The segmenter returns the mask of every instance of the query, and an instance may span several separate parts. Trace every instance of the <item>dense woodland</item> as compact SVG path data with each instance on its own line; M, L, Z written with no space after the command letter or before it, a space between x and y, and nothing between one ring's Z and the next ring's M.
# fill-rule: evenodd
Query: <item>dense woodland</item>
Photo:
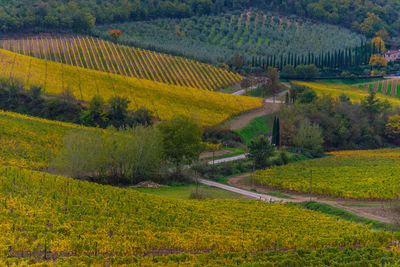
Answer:
M400 31L400 0L379 1L373 0L354 1L348 0L340 1L312 0L272 0L268 1L262 0L195 0L161 1L129 0L105 1L86 0L66 1L55 0L49 1L10 0L3 1L0 10L0 27L3 32L12 32L25 30L62 29L70 29L85 31L92 29L95 24L102 24L114 22L122 22L134 20L144 20L162 17L174 17L178 18L202 15L216 14L229 10L241 10L254 7L302 16L333 24L343 25L354 30L361 32L370 37L381 29L387 29L393 36Z

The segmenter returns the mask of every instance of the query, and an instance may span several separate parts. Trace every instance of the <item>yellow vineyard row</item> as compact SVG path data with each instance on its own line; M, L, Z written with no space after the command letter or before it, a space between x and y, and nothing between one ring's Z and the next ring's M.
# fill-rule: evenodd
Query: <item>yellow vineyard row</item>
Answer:
M365 199L400 199L400 167L397 160L400 156L400 149L396 149L365 150L363 151L345 151L333 152L330 156L318 159L302 162L295 163L256 172L256 182L260 184L267 184L268 186L301 192L308 193L310 189L310 170L312 170L312 192L320 195L346 198Z
M42 86L47 94L59 94L68 88L78 99L88 101L96 94L101 95L107 100L114 96L125 96L131 101L129 108L133 110L143 107L153 111L158 118L168 119L177 114L182 114L195 117L203 125L215 125L240 112L262 106L261 100L257 98L236 96L188 87L167 84L153 81L92 70L22 55L0 49L0 77L11 79L17 79L23 81L28 88L31 84Z
M144 79L151 80L174 85L212 90L231 85L241 80L241 76L235 73L224 70L213 66L182 58L126 46L122 46L114 43L91 37L42 37L38 36L33 38L9 40L0 40L0 48L26 55L37 57L43 59L50 60L76 66Z
M7 258L22 254L51 252L52 255L68 255L139 256L158 251L187 252L223 252L242 251L253 252L269 250L332 248L341 248L357 246L385 246L394 241L398 235L382 231L371 231L369 226L343 221L321 213L283 204L266 203L261 201L215 200L198 201L170 199L138 192L134 190L108 186L32 171L8 167L0 167L0 258Z

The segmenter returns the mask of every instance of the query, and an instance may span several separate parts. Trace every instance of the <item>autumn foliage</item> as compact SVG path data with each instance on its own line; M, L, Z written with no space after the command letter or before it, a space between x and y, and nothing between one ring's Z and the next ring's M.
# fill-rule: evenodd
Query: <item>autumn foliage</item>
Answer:
M379 54L375 54L371 56L369 63L369 65L381 67L387 67L388 62L386 60L382 55Z
M400 116L398 115L394 115L390 117L389 118L388 122L385 126L385 133L388 138L394 142L399 145L400 143Z
M109 33L110 36L116 40L118 40L118 39L122 34L123 33L119 30L110 30Z

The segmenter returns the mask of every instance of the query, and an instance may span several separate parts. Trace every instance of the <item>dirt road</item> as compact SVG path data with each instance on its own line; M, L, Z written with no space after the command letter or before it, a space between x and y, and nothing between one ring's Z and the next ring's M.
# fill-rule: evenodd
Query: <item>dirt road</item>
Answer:
M289 200L287 199L283 199L275 197L248 191L234 187L215 182L207 180L202 179L198 179L199 183L201 183L205 185L219 188L232 192L236 193L255 199L259 199L263 201L270 202L286 202Z
M249 124L253 119L266 115L275 113L279 111L280 106L282 102L280 99L282 97L286 94L287 90L285 90L277 95L275 98L271 97L264 100L264 104L262 108L249 111L249 112L244 113L237 118L234 119L229 122L229 128L232 130L237 130L242 128Z
M317 196L311 196L311 200L317 202L326 204L351 213L361 217L390 224L394 223L398 216L394 213L392 207L390 206L390 202L384 201L374 201L376 202L357 200L326 198L321 196ZM291 192L287 192L280 190L276 190L263 186L259 185L254 187L258 193L282 192L293 199L287 199L283 202L301 202L310 201L310 196L303 194ZM239 176L233 177L228 180L228 184L232 187L247 190L253 189L249 182L250 174L244 174Z

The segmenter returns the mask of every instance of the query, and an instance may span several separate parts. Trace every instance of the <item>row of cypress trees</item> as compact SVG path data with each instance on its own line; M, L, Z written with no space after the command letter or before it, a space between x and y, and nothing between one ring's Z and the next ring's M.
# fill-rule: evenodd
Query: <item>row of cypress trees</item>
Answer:
M320 68L338 68L355 67L369 63L369 60L372 54L377 53L376 48L369 42L364 42L361 46L354 48L349 48L326 52L316 55L310 51L307 55L299 55L289 52L285 55L278 57L275 55L269 55L265 57L258 56L253 56L248 64L251 64L252 67L256 67L266 69L271 66L276 67L281 71L285 65L291 65L295 67L299 65L308 65L313 64Z

